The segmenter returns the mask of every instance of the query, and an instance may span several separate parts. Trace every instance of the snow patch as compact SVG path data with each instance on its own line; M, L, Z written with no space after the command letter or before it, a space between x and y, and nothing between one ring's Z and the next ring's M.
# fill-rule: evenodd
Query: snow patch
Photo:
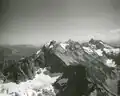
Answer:
M114 49L112 49L113 53L118 54L120 53L120 49L118 48Z
M47 48L50 44L50 42L47 42L45 45Z
M70 45L66 43L60 43L61 47L65 50L66 50L66 46Z
M105 48L103 49L106 53L110 53L110 49Z
M49 48L53 48L55 46L51 45L50 44Z
M111 54L116 55L120 53L120 49L119 48L115 48L109 49L105 48L103 49L107 54Z
M41 49L37 51L36 54L38 55L41 51Z
M94 52L88 47L83 47L83 48L85 51L86 52L91 54L92 53Z
M96 45L90 44L89 45L92 49L96 49Z
M9 96L11 95L0 93L0 96Z
M99 43L103 44L106 48L114 48L112 47L111 46L106 44L102 42Z
M111 59L107 59L105 64L109 67L116 67L116 66L115 62Z
M103 56L103 51L100 49L94 51L100 56Z
M54 47L53 44L50 43L54 41L52 39L51 41L45 44L45 47L53 48Z
M26 95L29 96L37 96L37 93L33 90L30 89L26 91Z

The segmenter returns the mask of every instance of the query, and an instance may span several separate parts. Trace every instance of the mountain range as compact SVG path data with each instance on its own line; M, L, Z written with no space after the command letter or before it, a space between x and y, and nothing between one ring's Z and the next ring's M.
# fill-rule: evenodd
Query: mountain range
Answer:
M119 85L120 87L120 67L119 69L120 63L120 49L119 47L115 47L100 40L96 40L92 39L90 41L82 43L76 42L78 41L69 40L65 42L57 42L53 40L45 44L40 48L35 53L30 56L24 57L16 61L9 64L8 63L4 63L0 65L0 76L2 89L8 90L6 91L0 91L2 93L9 94L7 95L13 96L13 94L16 96L119 96L120 94L119 89L120 91ZM16 88L16 90L11 90L11 87L8 87L9 84L15 86L13 89ZM25 89L21 88L21 85L23 88L23 84ZM40 83L43 82L42 84Z
M0 51L4 51L3 56L4 54L4 59L7 60L19 60L20 58L30 56L30 55L38 50L39 50L40 47L35 46L31 45L1 45L0 47Z

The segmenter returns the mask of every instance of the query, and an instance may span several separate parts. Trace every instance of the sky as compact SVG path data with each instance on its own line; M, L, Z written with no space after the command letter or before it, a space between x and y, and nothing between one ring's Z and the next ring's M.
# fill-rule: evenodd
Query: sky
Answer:
M120 41L120 0L1 0L0 21L0 44L28 44L39 45L43 43L50 41L48 40L65 41L69 39L70 39L78 41L86 41L92 38L96 39L100 39L107 42L113 42Z

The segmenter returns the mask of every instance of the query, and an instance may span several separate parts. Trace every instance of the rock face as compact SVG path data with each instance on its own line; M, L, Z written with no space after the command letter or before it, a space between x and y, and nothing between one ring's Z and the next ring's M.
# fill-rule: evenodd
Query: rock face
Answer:
M106 43L103 42L99 40L95 40L91 39L89 42L81 43L70 40L65 42L60 42L52 41L46 44L32 56L21 59L19 62L15 62L11 64L7 65L6 65L1 72L6 79L6 80L11 81L18 83L22 81L24 81L28 79L33 79L35 75L36 70L40 68L45 68L48 70L48 74L52 76L54 74L60 74L60 76L54 84L53 82L54 89L56 93L56 96L118 96L119 92L118 88L120 77L119 79L120 68L119 70L120 56L120 50L119 48L115 48Z

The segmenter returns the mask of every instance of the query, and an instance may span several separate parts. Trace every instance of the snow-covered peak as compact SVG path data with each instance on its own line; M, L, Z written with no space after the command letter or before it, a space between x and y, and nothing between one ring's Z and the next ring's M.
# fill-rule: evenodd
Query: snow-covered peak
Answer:
M109 48L108 49L114 48L113 47L106 43L100 40L96 40L92 39L88 42L92 45L94 45L99 49L103 48L101 49L105 48Z
M53 40L51 40L51 41L45 44L45 47L53 48L55 43L57 42Z
M120 52L120 48L116 48L100 40L97 40L91 39L88 44L88 46L94 50L96 52L100 55L101 54L101 57L103 52L102 52L103 50L106 54L111 55L118 55ZM99 53L100 53L100 54L99 54Z
M46 47L49 46L51 41L49 43L48 41L45 45Z

